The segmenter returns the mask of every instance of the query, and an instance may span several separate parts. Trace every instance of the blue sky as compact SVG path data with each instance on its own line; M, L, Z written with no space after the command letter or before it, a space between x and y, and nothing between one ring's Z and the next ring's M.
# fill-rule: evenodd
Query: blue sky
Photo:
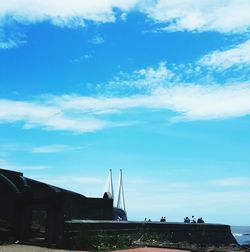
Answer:
M62 1L42 0L13 0L0 3L0 167L23 172L26 176L79 192L87 196L96 197L102 196L109 168L113 170L115 182L120 168L123 169L125 193L128 215L130 220L142 220L146 217L156 220L165 215L169 221L182 221L186 215L202 216L207 222L217 222L235 225L249 225L250 198L250 69L250 2L246 0L202 1L189 0L173 1L110 0L102 1L66 0Z

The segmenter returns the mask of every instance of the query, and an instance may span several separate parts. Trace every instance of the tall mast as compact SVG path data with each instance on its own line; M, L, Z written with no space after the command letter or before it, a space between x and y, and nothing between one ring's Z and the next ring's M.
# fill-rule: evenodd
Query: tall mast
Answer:
M126 213L125 203L125 199L123 185L122 173L122 169L120 169L120 174L118 184L118 193L117 204L117 208L123 209Z
M109 192L112 198L113 199L114 199L114 195L113 182L112 175L112 171L110 168L109 172L108 181L108 185L107 192Z

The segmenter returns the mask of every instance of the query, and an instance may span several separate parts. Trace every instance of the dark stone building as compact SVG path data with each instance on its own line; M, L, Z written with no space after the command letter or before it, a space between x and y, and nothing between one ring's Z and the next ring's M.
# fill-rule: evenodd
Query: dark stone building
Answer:
M87 220L113 220L114 216L113 203L113 199L107 196L100 198L92 198L86 197L80 194L37 181L24 177L22 173L8 170L0 169L0 196L1 200L0 215L0 240L6 239L6 237L22 241L43 241L49 244L59 243L63 236L63 223L68 220L76 219Z

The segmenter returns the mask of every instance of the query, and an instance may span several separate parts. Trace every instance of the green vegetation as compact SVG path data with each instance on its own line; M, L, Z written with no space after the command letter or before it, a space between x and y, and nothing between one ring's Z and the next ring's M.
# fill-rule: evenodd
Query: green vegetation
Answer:
M131 248L132 246L132 242L131 235L127 234L121 234L102 231L96 232L91 232L87 231L89 232L82 232L79 238L78 236L75 240L75 244L80 245L81 248L86 249L92 251L107 251L119 249L124 249Z

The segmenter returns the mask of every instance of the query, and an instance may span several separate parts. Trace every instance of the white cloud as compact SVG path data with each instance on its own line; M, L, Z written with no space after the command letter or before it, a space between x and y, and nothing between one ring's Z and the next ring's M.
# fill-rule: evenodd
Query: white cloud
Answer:
M55 177L38 177L36 178L50 184L63 184L67 183L67 184L71 182L71 183L86 184L98 184L103 183L103 180L99 178L95 177L85 177L81 176L77 177L67 176L59 176Z
M230 32L244 32L250 29L250 19L249 15L250 3L248 0L224 0L220 1L214 0L205 0L201 1L191 0L181 0L177 1L173 0L144 1L140 0L95 0L91 1L85 0L63 0L59 1L53 0L9 0L0 2L0 18L8 17L25 24L46 21L48 21L55 25L60 26L77 27L85 25L86 21L100 22L103 23L116 21L116 14L114 9L119 9L122 13L120 16L121 19L125 19L126 13L135 9L148 15L148 17L159 23L164 24L167 31L216 31L225 33Z
M27 25L46 21L55 26L73 28L82 27L86 26L86 22L102 23L115 22L117 17L117 12L114 10L118 9L125 14L130 10L134 8L139 0L96 0L92 1L86 0L63 0L59 1L55 0L9 0L7 1L0 1L0 49L4 49L15 48L27 42L24 35L16 31L18 25L22 24ZM100 36L96 36L90 42L94 44L100 44L104 43L104 39ZM8 32L4 32L7 26Z
M82 149L84 147L66 145L62 144L55 144L51 145L43 146L34 147L32 150L33 153L53 153L64 152L78 150Z
M82 133L100 130L109 127L132 125L130 122L123 122L119 121L111 122L113 119L109 116L111 121L106 121L101 118L105 115L111 115L119 113L125 113L129 115L131 111L137 111L138 115L144 109L150 111L158 110L163 112L162 116L164 117L164 111L172 111L176 113L176 117L172 118L167 118L173 121L184 120L203 120L222 119L238 117L250 115L250 83L239 83L228 85L199 85L191 84L177 84L170 86L156 88L147 94L141 95L132 95L124 97L107 97L103 96L91 97L76 95L48 96L39 101L26 101L0 100L0 123L14 123L21 122L25 128L33 128L38 127L48 130L62 130ZM58 151L66 148L61 146L53 146L43 149L39 151L57 150ZM166 115L166 121L168 112Z
M69 116L64 113L60 108L56 107L43 105L36 102L19 101L7 100L0 100L0 122L5 123L12 123L23 122L25 128L32 128L41 127L47 130L62 130L78 132L89 132L102 129L106 127L112 126L112 123L103 120L99 120L89 116L81 116L83 115L75 116Z
M137 70L136 69L133 73L129 75L125 73L121 73L112 80L106 85L105 85L107 89L111 89L113 91L114 89L118 89L124 91L122 90L127 88L131 89L134 89L151 92L153 90L160 87L166 86L167 84L172 85L178 78L178 76L172 71L168 68L166 62L161 62L155 67L149 67Z
M0 167L6 169L13 170L21 172L26 171L36 171L48 169L50 168L49 166L39 165L21 165L13 164L7 161L8 160L0 159Z
M250 64L250 39L246 41L245 42L231 48L231 49L219 51L215 51L201 58L201 60L197 63L205 66L210 66L218 69L219 70L224 70L233 66L240 67L246 66Z
M153 88L158 87L159 84L165 81L169 81L176 75L166 67L166 63L164 62L160 62L158 68L149 67L145 69L140 69L140 70L133 72L136 74L147 84L144 86L149 86L149 85ZM155 85L152 84L157 84Z
M190 120L202 120L219 119L237 117L248 115L250 114L250 84L238 84L234 85L191 85L175 86L175 87L160 91L156 91L156 95L159 94L158 101L164 100L167 101L167 107L172 110L180 113L179 119Z
M159 88L155 89L150 95L136 95L128 97L111 98L103 97L99 97L95 98L91 97L74 96L65 95L67 96L54 97L53 102L64 109L74 110L80 112L87 111L92 114L111 114L121 112L130 109L139 109L137 108L149 109L168 110L173 111L179 114L179 119L186 120L203 120L229 118L242 116L250 114L250 84L220 85L204 85L184 84L174 85L174 86Z
M0 49L7 49L14 48L18 46L18 43L16 41L10 40L5 41L1 40L0 41Z
M19 32L12 32L14 31L9 32L5 31L7 30L6 26L5 28L0 26L0 49L8 49L15 48L21 45L26 43L26 36L23 34Z
M155 3L154 1L150 6L144 6L143 10L148 13L149 17L157 22L165 24L165 30L170 31L196 31L200 32L207 31L216 31L225 33L232 32L244 32L250 29L250 17L249 13L250 5L250 0L224 0L220 1L216 0L204 0L200 1L194 0L181 0L177 1L173 0L165 1L167 0L159 0Z
M92 54L85 54L81 56L70 60L70 62L74 63L78 63L84 61L85 60L89 60L94 57L93 56Z
M235 177L231 178L226 178L212 181L211 183L215 185L224 187L237 186L250 186L250 178L244 177Z
M91 21L104 23L105 22L115 22L115 15L113 9L118 8L123 11L127 11L134 7L138 0L96 0L92 1L84 0L63 0L59 1L55 0L9 0L7 1L0 1L0 17L11 17L19 22L26 23L32 23L36 22L49 21L55 25L62 26L74 27L79 26L84 26L86 20Z
M10 151L19 151L19 147L15 144L1 144L0 147L1 152L5 151L9 152Z
M102 183L103 183L103 179L92 177L73 177L70 179L74 182L83 183L94 184L99 183L97 184Z
M104 38L98 35L98 36L93 37L89 42L96 45L101 44L105 43L104 42Z

